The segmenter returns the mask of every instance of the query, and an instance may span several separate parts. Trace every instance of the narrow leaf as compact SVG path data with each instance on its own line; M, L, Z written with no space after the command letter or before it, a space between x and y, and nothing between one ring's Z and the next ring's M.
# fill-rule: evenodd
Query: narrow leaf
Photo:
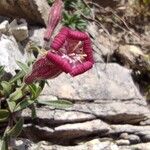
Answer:
M21 132L23 127L24 121L23 117L22 119L21 117L18 122L17 120L17 122L14 127L12 127L8 132L7 130L7 134L8 136L16 138Z
M5 109L0 109L0 122L6 121L8 119L9 115L9 111Z
M7 99L7 103L11 112L13 112L16 105L17 104L13 101L9 101L11 100Z
M10 83L6 81L2 81L1 84L1 85L3 89L4 94L7 96L11 93L12 88Z
M0 139L0 150L8 150L7 143L4 139Z
M10 101L16 101L23 97L23 93L21 88L17 88L15 92L10 95L10 98L9 96Z
M26 108L35 102L35 100L26 99L18 103L14 110L14 112L19 111Z
M58 100L54 101L48 100L50 101L46 100L48 101L38 100L37 102L41 104L43 104L57 108L61 109L66 108L72 107L73 106L72 102L65 100Z
M29 69L29 67L25 64L19 61L16 61L17 64L22 70L23 71L25 72L23 73L27 73Z
M25 73L24 71L19 71L9 82L9 83L13 83L17 81L19 79L24 77Z

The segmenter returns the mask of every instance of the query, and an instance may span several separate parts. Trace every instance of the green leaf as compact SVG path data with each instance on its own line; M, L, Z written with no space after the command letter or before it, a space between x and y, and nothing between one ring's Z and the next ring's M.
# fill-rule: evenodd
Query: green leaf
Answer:
M2 81L1 84L2 88L4 93L3 94L7 96L11 93L12 89L12 87L10 83L6 81Z
M24 73L28 73L29 67L25 64L19 61L16 61L17 65L21 68Z
M36 99L40 94L42 90L42 87L39 86L35 84L31 84L33 85L29 85L30 93L31 91L32 95L31 99Z
M16 101L23 97L24 96L22 90L22 88L17 88L16 91L9 96L10 101Z
M8 148L7 143L5 139L0 139L0 150L8 150Z
M37 100L35 100L26 99L22 101L17 104L14 110L14 112L19 111L26 108L35 102Z
M4 72L4 66L0 66L0 78L3 76Z
M17 124L16 122L15 126L13 126L8 132L7 130L7 135L11 137L16 138L18 135L19 137L19 135L21 132L23 127L24 121L23 117L22 119L21 117L18 122L17 120Z
M48 100L50 101L46 100L46 101L41 100L36 101L41 104L43 104L54 107L59 109L68 108L73 106L73 103L69 101L65 100L58 100L54 101Z
M9 115L9 111L5 109L0 109L0 122L6 121L8 119Z
M18 72L9 82L10 84L11 82L11 84L15 82L19 79L24 77L25 73L25 72L21 70L21 71Z
M16 105L17 104L13 101L9 101L9 99L7 99L7 103L11 112L13 112Z

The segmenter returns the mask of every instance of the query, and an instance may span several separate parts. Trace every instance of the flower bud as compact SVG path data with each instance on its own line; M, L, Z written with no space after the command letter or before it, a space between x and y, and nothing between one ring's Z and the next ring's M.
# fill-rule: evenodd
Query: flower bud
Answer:
M62 0L55 0L55 1L50 10L48 22L47 29L44 36L44 40L49 41L52 34L55 28L59 22L62 16L63 3Z

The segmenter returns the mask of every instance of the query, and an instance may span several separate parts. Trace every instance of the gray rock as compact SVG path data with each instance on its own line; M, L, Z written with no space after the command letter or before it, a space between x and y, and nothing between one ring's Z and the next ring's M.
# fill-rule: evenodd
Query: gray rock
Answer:
M46 86L44 91L43 92L44 95L54 95L60 98L72 99L81 101L85 100L85 102L87 102L91 100L97 100L97 104L99 100L104 100L108 102L113 100L124 101L135 99L141 99L142 97L139 93L132 79L131 75L131 71L119 65L114 63L106 64L97 63L91 70L79 76L73 78L68 75L64 74L62 74L58 77L52 80L49 80L49 84L52 85L52 88L47 87ZM141 104L143 103L144 104L142 101ZM59 91L58 89L59 86Z
M58 34L58 33L62 26L63 25L59 23L55 29L50 41L50 42L48 42L44 41L44 34L46 30L45 28L38 27L34 26L30 26L29 29L29 42L31 42L37 45L38 46L40 46L47 49L48 51L50 48L50 43L52 41L56 34Z
M97 25L94 23L89 23L87 26L87 31L92 37L91 39L93 44L94 56L96 62L103 62L103 56L111 56L114 52L117 47L116 40L116 38L110 35L108 35L102 28L102 31L99 30Z
M125 131L125 133L137 135L138 136L140 137L142 141L143 141L142 137L143 138L147 136L147 141L149 136L150 136L150 126L143 126L129 125L125 124L127 125L111 125L111 128L114 129L110 131L112 135L113 134L124 133ZM130 135L129 138L130 139L132 138L133 140L133 135L132 136ZM134 137L135 140L135 135ZM137 137L136 138L137 140Z
M132 134L130 136L129 134L128 140L129 140L131 144L136 144L141 142L140 137L136 135ZM149 140L150 142L150 139Z
M46 30L45 28L34 27L30 27L29 32L29 40L34 43L38 46L39 46L43 47L45 43L44 38L44 34Z
M54 95L60 99L69 99L75 101L75 103L72 108L66 109L68 111L74 111L91 114L102 118L115 123L138 123L141 121L145 120L149 113L146 102L142 97L138 91L132 79L130 70L124 68L116 64L106 64L108 65L97 63L93 69L81 75L74 78L70 77L69 75L63 74L58 77L54 79L49 81L51 88L47 87L46 86L42 94L45 96Z
M22 50L20 50L20 48L17 43L13 36L8 36L2 35L0 38L0 43L1 47L0 54L0 65L4 65L5 67L5 71L10 73L15 74L15 69L18 69L19 68L16 63L16 60L23 62L25 62L27 59L27 54Z
M87 142L80 145L74 146L66 146L56 145L52 145L52 144L45 141L40 141L42 142L36 143L36 144L28 140L24 139L17 139L17 140L13 142L13 145L12 143L14 149L19 150L27 150L25 149L32 150L38 150L36 149L44 150L119 150L117 145L112 142L107 141L103 142L100 142L99 139L95 139Z
M32 126L32 124L25 124L24 126L24 130L27 137L29 136L32 140L37 141L42 140L46 139L45 140L57 141L57 143L61 143L61 145L64 141L67 142L71 141L77 138L87 137L88 136L94 134L98 134L103 135L107 133L111 130L110 126L102 121L97 119L98 120L87 121L82 123L78 123L66 124L61 125L51 128L52 125L44 124L44 121L42 126L36 125ZM43 120L38 120L41 121ZM48 126L43 126L46 125Z
M131 146L131 148L133 150L149 150L150 148L150 143L140 143L142 144L138 144Z
M0 33L7 34L9 29L9 22L6 20L1 23L0 24Z
M26 20L22 19L19 20L19 25L16 19L14 19L10 24L10 31L16 39L16 40L20 42L28 38L29 34L28 33L28 26Z
M142 141L146 142L150 142L150 133L141 137Z
M128 133L123 133L120 135L120 139L124 139L129 140L131 144L134 144L142 142L141 141L139 136L132 134L129 135Z
M54 129L56 133L56 134L61 135L64 137L68 138L69 139L80 137L86 136L92 134L96 133L101 134L103 134L109 132L111 129L108 124L107 124L102 121L97 119L98 120L88 121L83 123L67 124L60 126L59 126Z
M18 0L16 1L12 0L6 1L8 0L2 0L4 1L0 1L0 15L9 17L18 18L24 18L31 23L38 24L46 25L47 23L49 12L49 8L50 8L47 2L47 0L29 0L31 1Z
M116 143L118 146L125 145L130 145L130 141L129 140L125 140L121 139L119 140L117 140Z
M129 135L128 133L121 133L120 137L118 138L123 139L128 139Z

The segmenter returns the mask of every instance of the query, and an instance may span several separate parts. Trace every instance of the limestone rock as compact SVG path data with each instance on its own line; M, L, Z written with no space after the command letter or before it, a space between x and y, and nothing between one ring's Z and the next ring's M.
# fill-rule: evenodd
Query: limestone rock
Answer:
M137 69L141 71L149 71L150 65L150 63L149 56L143 53L142 49L139 48L139 47L132 45L121 45L116 52L116 56L117 54L119 58L120 57L121 62L125 64L125 65L131 67L129 68Z
M15 74L15 69L19 69L18 65L16 64L16 60L23 62L25 62L27 59L27 54L22 50L21 50L13 36L9 36L3 35L0 38L0 43L1 47L0 52L0 65L6 66L5 67L5 71L10 73Z
M118 146L125 145L130 145L130 141L129 140L125 140L119 139L121 140L117 140L116 143Z
M140 137L142 141L144 141L144 137L147 137L147 140L150 135L150 126L143 126L129 125L125 124L127 125L113 125L111 126L113 130L111 130L111 134L114 133L112 134L116 133L115 134L121 133L125 133L124 132L129 134L133 134L138 136Z
M143 144L138 144L131 146L132 150L149 150L150 148L150 143L141 143Z
M109 132L111 129L109 125L98 119L95 120L89 121L88 121L81 123L76 123L60 125L52 128L51 127L52 124L45 124L43 121L43 125L40 123L41 126L37 125L32 126L32 124L25 124L24 126L24 130L27 136L29 135L33 141L46 140L57 141L57 143L62 143L71 141L77 138L87 137L88 136L94 134L98 134L103 135ZM35 125L37 123L39 123L35 121ZM38 120L41 121L42 123L42 120ZM48 126L43 126L45 125L47 125ZM54 123L53 127L55 125Z
M30 1L22 0L12 0L6 1L8 0L2 0L4 1L0 1L0 15L5 16L17 18L23 18L30 22L31 23L37 24L46 25L47 23L49 12L49 8L50 8L47 2L47 0L28 0Z
M92 120L94 121L89 121L82 123L71 124L67 124L57 127L54 129L56 133L56 134L60 135L60 134L69 139L74 138L86 136L92 134L97 133L101 134L109 132L110 129L111 131L111 128L107 124L100 120Z
M145 101L140 94L134 83L132 79L130 70L124 68L116 64L106 64L108 65L97 63L93 69L89 71L82 75L78 76L74 78L70 77L69 75L63 74L58 77L54 79L49 81L51 88L47 87L46 86L42 94L45 96L54 95L60 99L69 99L75 101L75 103L72 108L67 109L65 110L76 112L74 111L91 114L105 119L114 123L132 123L132 124L143 121L148 116L149 112L147 105Z
M9 22L6 20L1 23L0 24L0 33L7 34L9 29Z
M42 141L38 143L34 143L26 139L19 139L15 140L12 144L14 149L18 150L22 149L20 150L27 150L25 149L32 150L40 149L43 150L105 150L103 149L108 150L119 150L117 145L112 142L107 141L101 142L100 143L99 139L95 139L87 142L80 145L74 146L66 146L56 145L52 145L51 143L44 141Z
M18 22L15 18L10 24L10 31L16 39L16 40L20 42L28 38L29 34L28 36L28 27L27 23L24 19L20 19L19 22L18 24Z
M44 40L44 34L46 30L45 28L34 27L30 27L29 32L29 40L38 46L44 47L45 42L44 44L45 41Z

